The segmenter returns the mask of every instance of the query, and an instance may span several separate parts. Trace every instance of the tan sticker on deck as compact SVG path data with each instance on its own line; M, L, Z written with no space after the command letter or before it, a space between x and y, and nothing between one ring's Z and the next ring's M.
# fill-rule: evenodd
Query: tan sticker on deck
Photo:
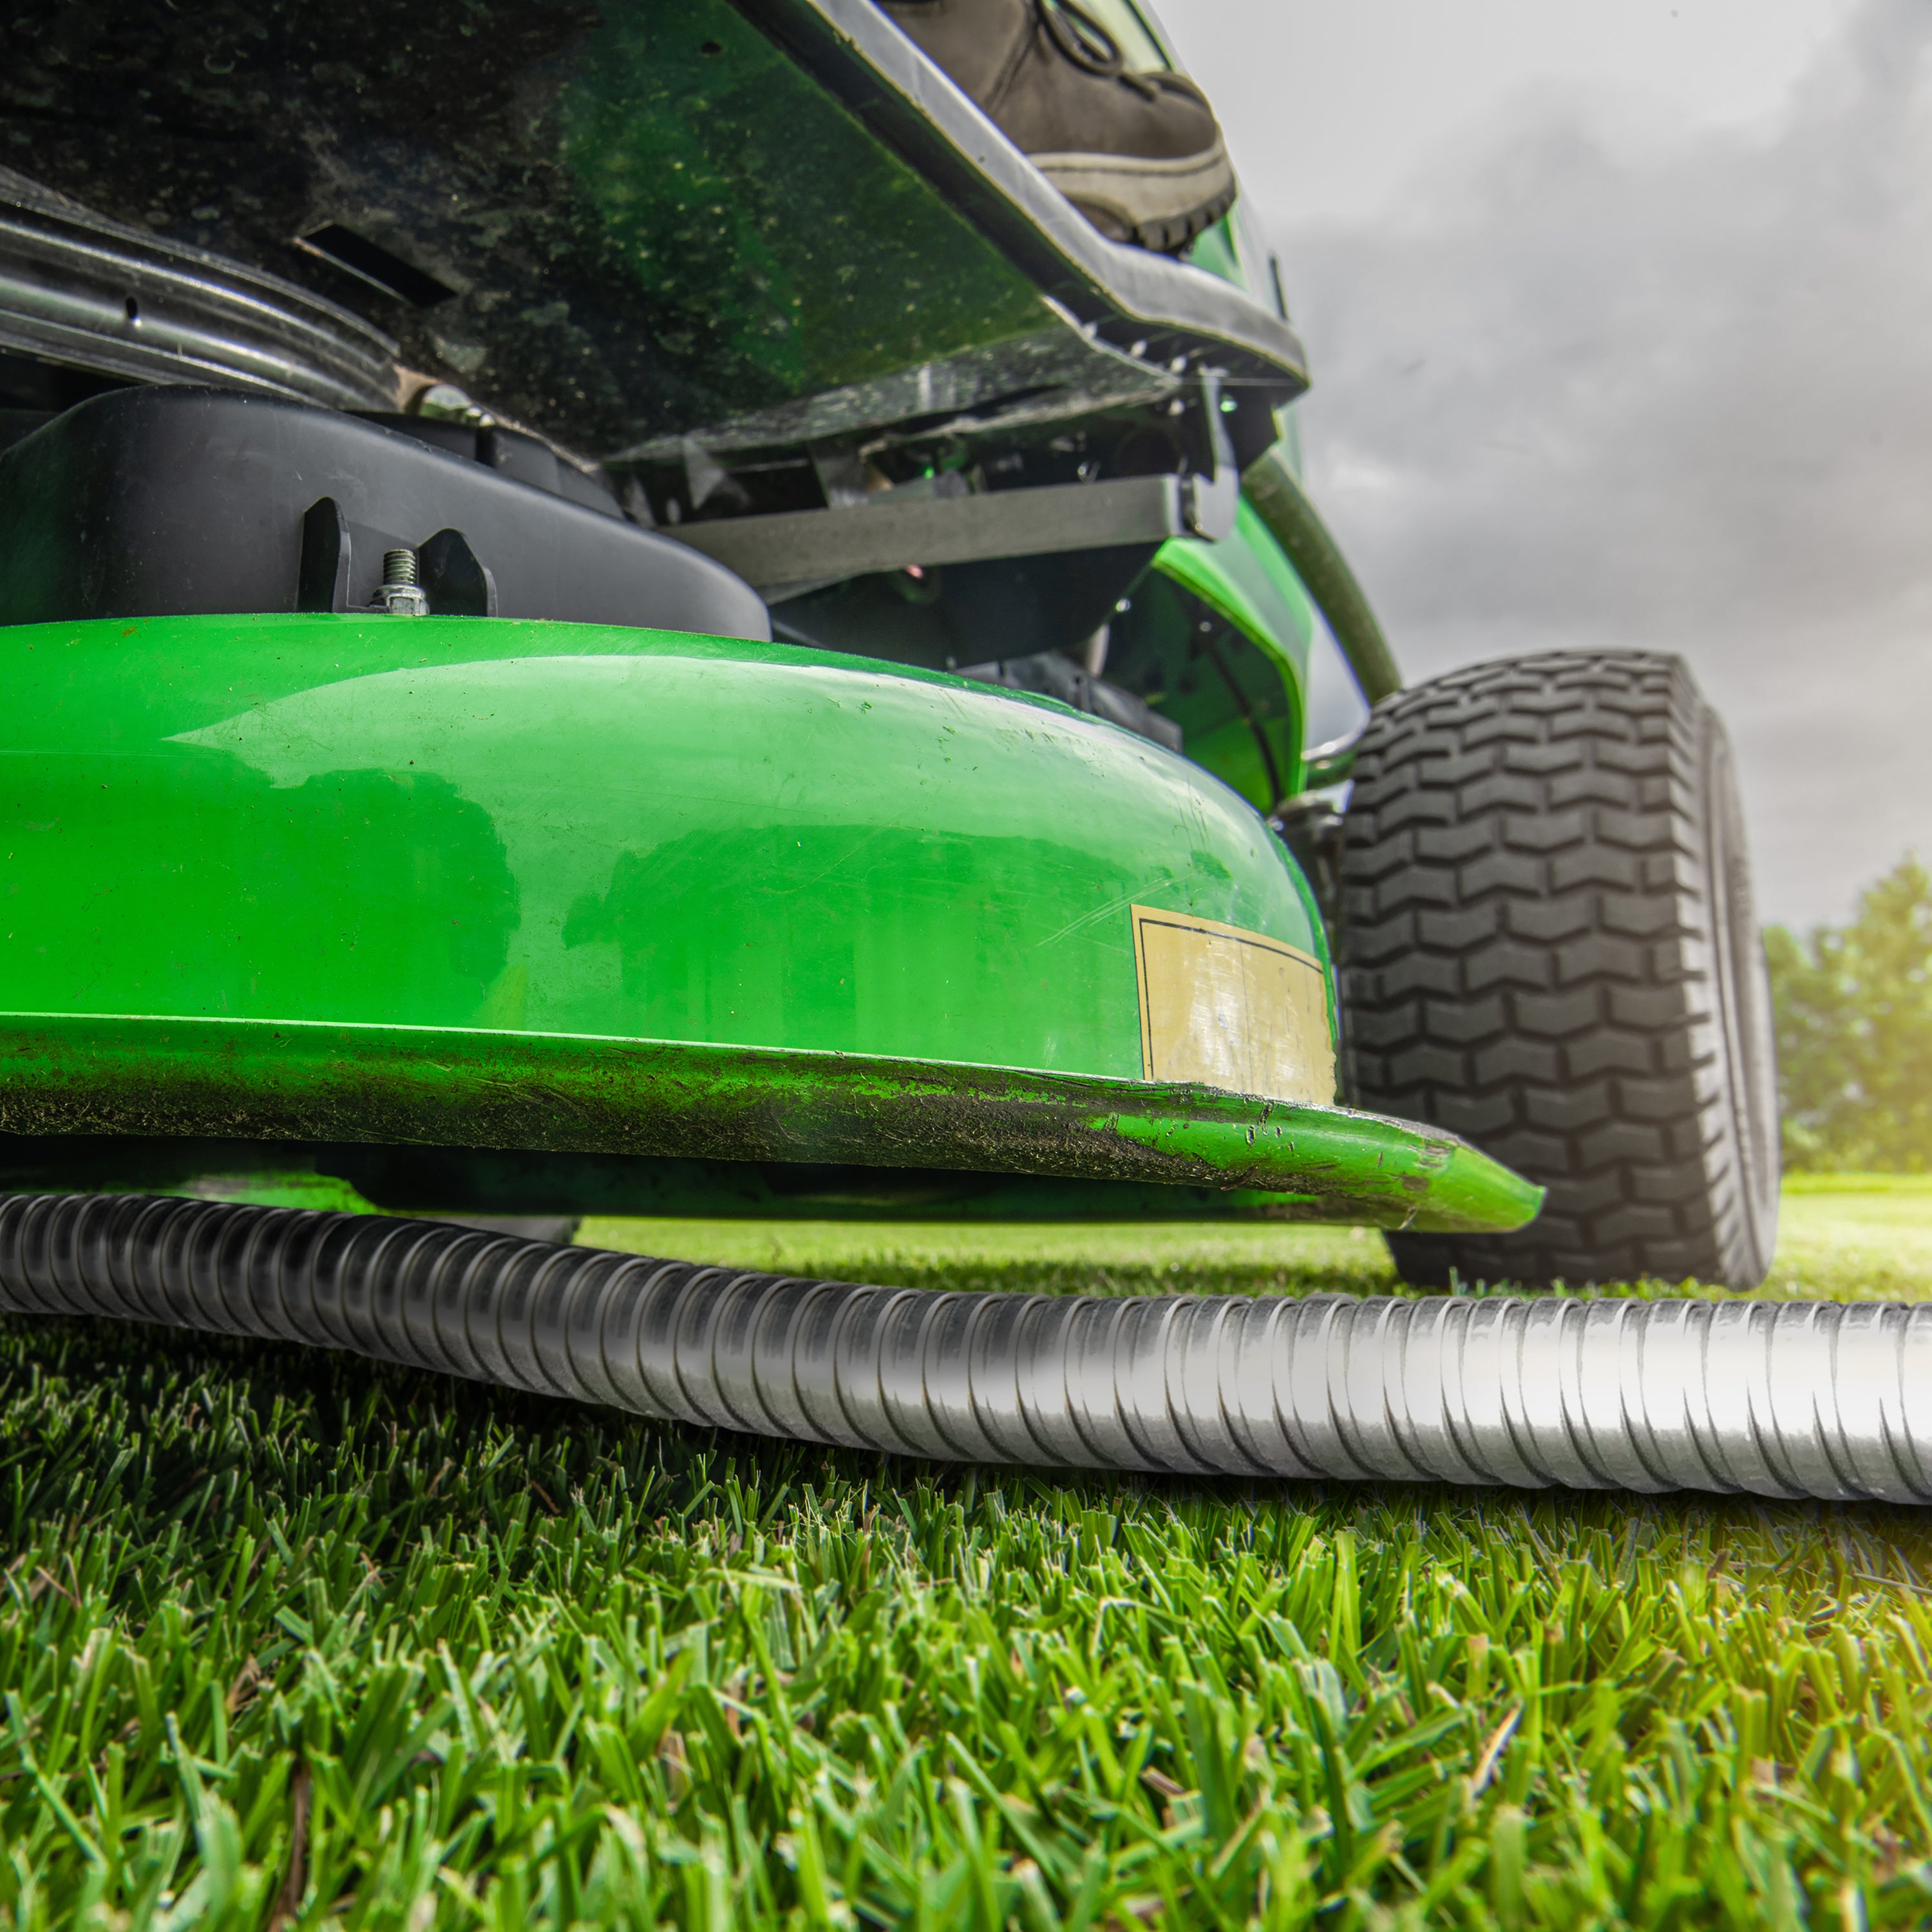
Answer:
M1277 1100L1328 1104L1335 1097L1335 1070L1323 969L1316 958L1280 941L1218 922L1136 905L1130 908L1138 984L1144 1077L1151 1081L1188 1082Z

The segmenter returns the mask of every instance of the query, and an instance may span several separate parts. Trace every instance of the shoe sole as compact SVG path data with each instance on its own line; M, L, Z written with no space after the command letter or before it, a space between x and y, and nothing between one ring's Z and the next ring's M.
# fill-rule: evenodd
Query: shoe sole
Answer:
M1164 253L1178 250L1222 217L1235 200L1236 184L1225 146L1218 139L1213 148L1194 155L1160 159L1073 152L1038 154L1030 157L1036 167L1106 235Z

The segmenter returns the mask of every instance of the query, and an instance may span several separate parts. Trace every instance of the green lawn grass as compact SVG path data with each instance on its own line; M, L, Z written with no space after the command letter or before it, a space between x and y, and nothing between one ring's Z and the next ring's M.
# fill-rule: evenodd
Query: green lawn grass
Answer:
M1780 1247L1766 1291L1832 1298L1918 1299L1932 1294L1932 1176L1797 1175L1787 1181L1781 1205Z
M918 1284L944 1277L948 1285L1025 1286L1140 1292L1170 1291L1180 1275L1192 1292L1297 1293L1324 1288L1359 1294L1390 1293L1400 1286L1380 1237L1368 1230L1232 1222L1202 1229L1174 1225L1035 1226L845 1222L746 1222L591 1220L578 1235L587 1244L783 1272ZM1787 1180L1781 1203L1779 1248L1763 1293L1817 1298L1918 1298L1932 1294L1932 1176L1800 1175Z
M1932 1516L1881 1508L1093 1478L1056 1481L706 1435L302 1351L104 1324L0 1322L0 1914L10 1927L658 1925L1224 1927L1924 1926L1932 1918ZM1346 1232L737 1228L658 1223L584 1232L724 1259L931 1282L1144 1289L1389 1286L1378 1244ZM1932 1288L1932 1193L1842 1186L1791 1192L1778 1288L1812 1292Z

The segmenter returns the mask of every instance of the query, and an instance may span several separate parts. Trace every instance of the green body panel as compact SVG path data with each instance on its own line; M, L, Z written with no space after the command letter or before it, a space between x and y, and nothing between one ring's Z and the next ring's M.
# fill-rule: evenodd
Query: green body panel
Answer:
M1130 1186L1233 1190L1283 1216L1446 1231L1520 1226L1534 1214L1541 1192L1449 1134L1338 1108L1291 1105L1189 1086L848 1055L530 1033L247 1021L0 1013L0 1132L31 1136L110 1134L530 1149L549 1152L1035 1174Z
M306 616L167 620L14 628L0 636L10 701L0 745L0 1007L16 1011L158 1014L551 1032L848 1052L1137 1078L1142 1054L1129 907L1136 902L1206 916L1322 955L1324 944L1292 860L1240 800L1184 758L1065 707L951 678L780 646L626 629L454 619Z
M1136 585L1111 628L1107 675L1182 728L1186 754L1260 812L1269 809L1291 785L1300 742L1302 704L1298 682L1272 644L1260 644L1164 570L1150 570Z
M1214 544L1191 538L1171 540L1156 554L1154 568L1230 625L1248 649L1224 648L1224 679L1243 690L1237 715L1208 731L1190 734L1188 753L1264 812L1300 789L1309 656L1314 625L1313 608L1295 572L1265 524L1244 498L1238 506L1236 527L1231 537ZM1266 753L1255 740L1265 737Z
M1314 610L1299 578L1252 506L1244 498L1237 506L1236 530L1231 538L1214 544L1191 538L1171 540L1156 555L1155 568L1190 590L1240 628L1248 638L1274 652L1286 673L1299 682L1306 680Z

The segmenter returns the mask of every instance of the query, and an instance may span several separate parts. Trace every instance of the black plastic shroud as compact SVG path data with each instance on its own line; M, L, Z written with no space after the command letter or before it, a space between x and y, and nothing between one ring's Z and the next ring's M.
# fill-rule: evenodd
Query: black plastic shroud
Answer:
M432 612L651 627L764 640L771 634L764 601L731 572L682 544L630 523L600 487L530 437L395 418L397 427L308 405L220 390L145 386L110 392L76 404L0 455L0 623L370 608L376 601L386 548L424 550Z

